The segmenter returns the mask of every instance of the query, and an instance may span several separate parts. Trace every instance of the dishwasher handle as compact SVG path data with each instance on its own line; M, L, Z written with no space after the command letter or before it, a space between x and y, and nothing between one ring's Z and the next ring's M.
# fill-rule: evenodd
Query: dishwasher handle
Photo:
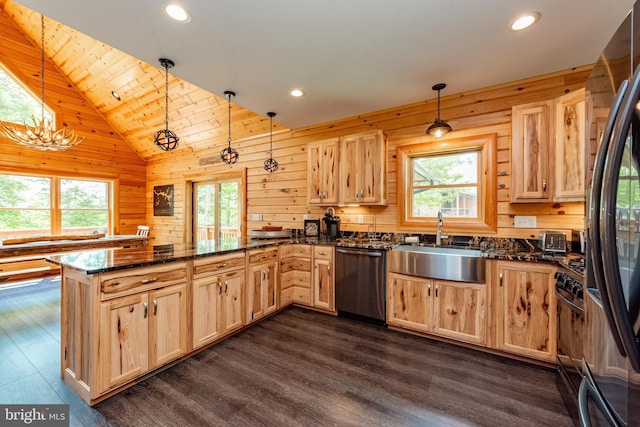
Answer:
M336 248L336 252L343 254L362 255L368 256L371 257L379 257L383 256L383 253L379 251L362 250L354 249L350 249Z

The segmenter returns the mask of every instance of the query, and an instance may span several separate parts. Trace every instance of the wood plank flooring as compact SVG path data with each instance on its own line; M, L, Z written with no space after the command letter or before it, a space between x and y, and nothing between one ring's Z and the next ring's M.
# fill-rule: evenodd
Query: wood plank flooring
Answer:
M420 426L571 426L576 425L564 405L558 389L556 371L452 345L297 308L289 309L91 408L84 404L59 378L59 277L37 280L35 285L0 290L0 403L69 403L72 426Z

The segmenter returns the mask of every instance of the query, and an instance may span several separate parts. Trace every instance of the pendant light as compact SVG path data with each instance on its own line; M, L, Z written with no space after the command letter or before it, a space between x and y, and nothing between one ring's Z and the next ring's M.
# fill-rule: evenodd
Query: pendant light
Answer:
M160 148L165 151L171 151L178 147L179 138L173 131L169 130L168 125L168 69L173 68L175 64L171 59L161 58L158 60L165 69L165 129L156 132L154 136L154 143Z
M437 138L438 138L451 131L452 129L450 125L445 121L440 118L440 91L446 87L446 84L440 83L432 86L432 90L437 91L438 93L438 98L437 117L433 124L428 128L426 133Z
M62 151L72 147L82 142L85 137L79 138L72 129L68 134L65 127L56 131L51 120L45 121L45 101L44 103L45 89L44 87L45 81L44 73L45 69L45 60L44 17L41 13L41 53L40 64L41 68L40 72L41 80L41 114L39 122L33 115L32 117L33 127L23 122L24 130L18 129L15 124L0 121L0 130L3 136L12 141L27 147L39 150Z
M277 171L278 167L278 162L273 158L272 143L273 121L273 117L276 116L276 112L268 112L267 115L270 119L270 158L264 162L264 169L271 173Z
M231 147L231 98L235 96L235 92L231 91L225 91L224 94L228 99L228 147L222 150L220 154L221 159L226 163L230 165L235 164L238 160L239 154L236 150Z

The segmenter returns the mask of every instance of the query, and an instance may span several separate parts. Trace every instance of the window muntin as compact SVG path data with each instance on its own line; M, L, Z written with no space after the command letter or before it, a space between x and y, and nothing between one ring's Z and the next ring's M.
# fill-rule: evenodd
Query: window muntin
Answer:
M440 211L444 217L478 218L479 204L478 194L481 194L479 170L478 163L481 159L479 150L469 152L436 154L412 157L411 161L413 173L413 180L410 191L411 196L411 218L435 218Z
M398 212L397 222L399 231L422 232L434 231L437 225L437 213L439 209L445 218L445 229L452 232L473 233L497 232L497 134L488 134L456 139L448 139L408 145L397 145L397 190ZM442 167L438 165L441 161L446 164ZM477 166L472 166L475 157Z
M112 197L113 183L105 180L73 179L50 176L0 174L0 239L60 234L112 233L113 223Z

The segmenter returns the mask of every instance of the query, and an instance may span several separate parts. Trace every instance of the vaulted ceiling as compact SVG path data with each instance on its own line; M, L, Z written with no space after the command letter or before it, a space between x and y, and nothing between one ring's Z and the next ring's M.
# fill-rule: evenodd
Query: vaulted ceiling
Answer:
M490 0L474 2L463 0L406 0L395 2L361 0L312 2L247 0L242 2L181 1L192 12L192 21L186 25L168 22L156 0L55 0L0 0L0 6L39 47L41 11L46 17L45 54L126 141L146 160L162 153L151 143L153 132L164 128L165 74L157 59L165 56L177 62L169 77L169 125L181 138L180 150L201 150L225 143L227 136L227 102L222 91L235 90L239 95L232 100L232 136L236 140L269 133L268 111L276 111L274 131L305 126L435 98L430 86L444 80L448 85L443 96L592 63L629 10L634 1L582 0L514 2L510 0ZM520 34L507 31L507 23L520 12L538 10L543 16L536 26ZM308 92L301 100L292 100L287 93L295 85L300 85ZM121 102L111 97L112 90L121 95ZM426 124L435 117L425 117Z

